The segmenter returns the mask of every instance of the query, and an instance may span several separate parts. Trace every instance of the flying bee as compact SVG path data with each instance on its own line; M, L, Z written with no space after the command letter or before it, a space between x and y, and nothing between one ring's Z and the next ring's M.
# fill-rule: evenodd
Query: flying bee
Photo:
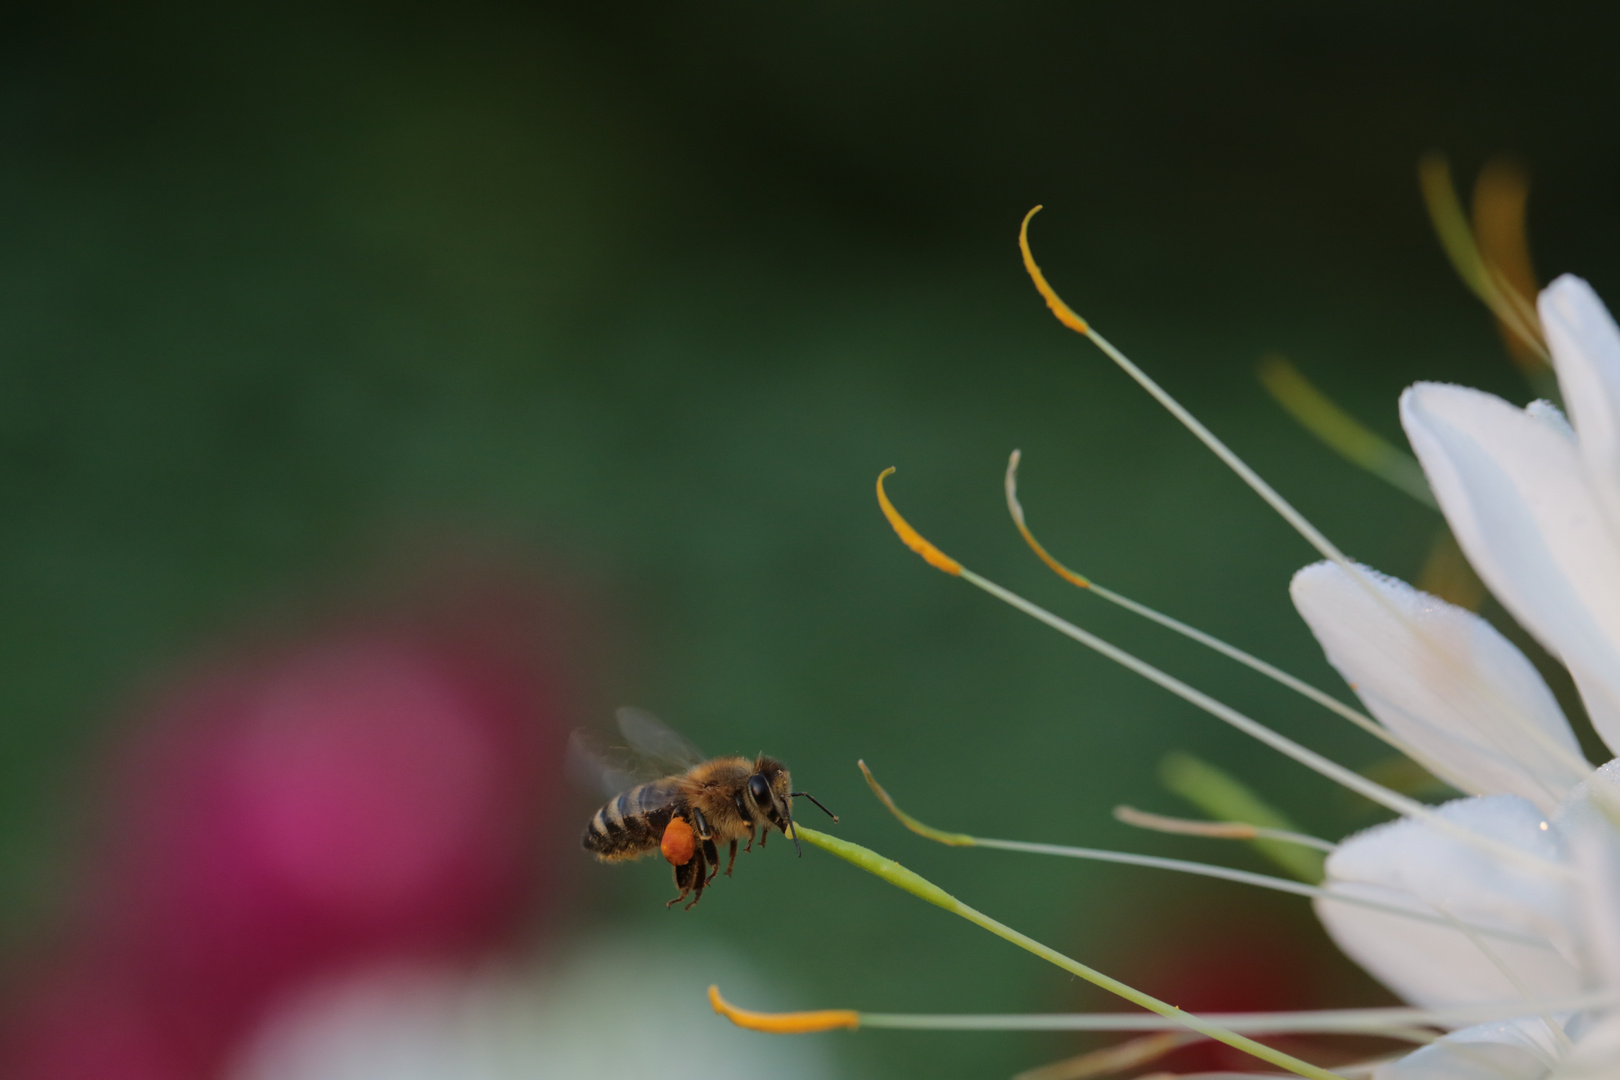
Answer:
M678 896L668 902L669 907L691 895L687 909L697 902L719 871L719 845L730 846L725 874L731 876L741 840L747 839L746 851L751 851L756 835L762 848L773 826L798 841L792 827L791 799L802 794L836 821L836 817L807 792L792 792L790 774L782 763L763 754L751 760L740 755L708 759L650 714L638 709L622 708L617 712L618 726L644 773L648 765L666 774L620 791L596 812L582 835L582 846L604 862L630 861L657 851L673 866ZM635 773L613 763L610 757L588 748L578 732L571 747L576 761L593 759L610 792L632 783Z

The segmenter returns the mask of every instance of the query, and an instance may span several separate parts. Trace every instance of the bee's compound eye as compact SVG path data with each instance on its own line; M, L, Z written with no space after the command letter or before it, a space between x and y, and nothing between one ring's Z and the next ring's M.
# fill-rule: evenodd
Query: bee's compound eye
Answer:
M771 792L769 784L763 775L755 774L749 778L748 785L749 793L755 804L761 807L771 807Z

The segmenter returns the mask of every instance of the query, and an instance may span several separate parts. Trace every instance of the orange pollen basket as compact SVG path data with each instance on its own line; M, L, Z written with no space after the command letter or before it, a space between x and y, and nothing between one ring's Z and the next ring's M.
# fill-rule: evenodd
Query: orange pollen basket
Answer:
M1064 302L1050 286L1035 261L1029 245L1027 233L1030 220L1043 208L1037 204L1026 215L1020 227L1019 244L1025 268L1039 292L1052 312L1062 324L1081 334L1089 334L1089 324Z
M856 1030L860 1024L860 1014L856 1011L839 1009L783 1013L762 1013L738 1008L723 1000L716 985L711 985L707 991L713 1010L741 1028L776 1034L804 1034L843 1029Z
M661 854L672 866L682 866L691 861L696 849L696 840L694 830L684 819L676 817L671 819L663 834L660 845Z
M928 563L936 568L954 576L960 576L963 569L961 564L944 553L923 537L901 516L887 497L884 487L884 479L896 471L892 466L882 472L876 482L877 497L883 513L898 536L906 546L919 555Z

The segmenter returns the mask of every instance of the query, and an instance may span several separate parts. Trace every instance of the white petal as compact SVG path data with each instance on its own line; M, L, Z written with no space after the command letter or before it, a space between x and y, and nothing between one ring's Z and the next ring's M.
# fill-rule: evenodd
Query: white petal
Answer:
M1620 837L1611 813L1620 803L1620 759L1601 767L1588 781L1577 788L1553 822L1579 875L1576 902L1582 945L1581 956L1590 985L1620 988Z
M1539 1080L1549 1074L1548 1061L1556 1058L1558 1047L1545 1023L1537 1018L1479 1025L1451 1033L1395 1062L1380 1067L1374 1073L1374 1080Z
M1557 405L1547 399L1537 399L1525 406L1525 413L1532 419L1541 423L1572 442L1576 441L1576 434L1567 417Z
M1334 893L1398 906L1431 922L1321 897L1314 902L1322 923L1343 951L1406 1000L1423 1007L1511 999L1525 992L1549 998L1581 992L1579 969L1566 957L1576 955L1574 902L1566 882L1519 862L1504 860L1419 820L1405 819L1373 828L1344 842L1327 860L1327 888ZM1562 860L1559 842L1534 804L1512 795L1456 800L1437 809L1441 817L1550 861Z
M1539 297L1538 310L1555 364L1560 386L1581 445L1583 456L1596 475L1620 487L1620 332L1600 299L1586 282L1572 275L1563 275L1546 288Z
M1586 775L1579 747L1554 697L1530 662L1481 617L1364 567L1359 580L1330 561L1309 565L1294 576L1290 589L1295 604L1332 663L1376 718L1418 750L1424 764L1447 782L1470 794L1517 794L1550 813Z
M1468 388L1419 383L1401 396L1402 423L1450 525L1475 570L1513 615L1572 671L1594 724L1612 749L1620 748L1620 541L1590 481L1578 445L1500 399Z
M1620 1072L1620 1032L1620 1018L1611 1016L1598 1024L1579 1038L1573 1050L1551 1075L1551 1080L1614 1080Z

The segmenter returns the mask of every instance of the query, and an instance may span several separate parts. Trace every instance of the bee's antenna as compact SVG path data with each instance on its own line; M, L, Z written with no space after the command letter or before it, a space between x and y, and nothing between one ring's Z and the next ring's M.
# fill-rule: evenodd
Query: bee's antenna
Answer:
M790 792L790 798L800 796L807 798L831 818L834 823L840 822L838 816L829 810L812 795L806 791Z
M785 799L783 802L783 812L789 827L788 831L794 841L797 855L802 859L802 850L792 818L790 805Z

